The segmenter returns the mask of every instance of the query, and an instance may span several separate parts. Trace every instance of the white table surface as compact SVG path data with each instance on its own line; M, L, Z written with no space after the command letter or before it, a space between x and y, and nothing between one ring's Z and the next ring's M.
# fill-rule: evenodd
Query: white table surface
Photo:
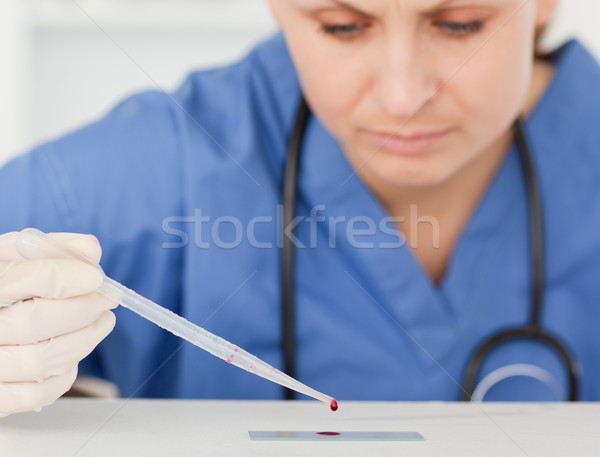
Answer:
M0 457L65 456L190 456L334 456L472 456L562 456L600 456L600 404L534 404L390 403L340 402L340 409L335 413L330 412L327 405L313 401L280 402L234 401L114 400L62 399L39 413L17 414L0 420ZM369 431L417 431L426 439L422 442L276 442L250 441L248 430Z

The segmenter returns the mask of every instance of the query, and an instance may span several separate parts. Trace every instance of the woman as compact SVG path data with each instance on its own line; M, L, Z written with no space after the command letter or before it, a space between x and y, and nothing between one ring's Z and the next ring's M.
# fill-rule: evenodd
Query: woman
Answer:
M285 366L281 320L281 247L286 238L295 244L294 375L307 385L342 399L399 400L457 400L463 392L460 385L469 359L480 342L502 328L527 324L531 310L532 266L528 189L512 125L523 116L542 197L545 277L543 327L563 341L582 369L579 399L600 399L599 341L595 325L599 320L600 240L595 231L600 221L597 180L599 133L589 125L600 113L600 68L578 41L569 42L545 59L533 59L535 36L553 14L556 0L399 1L271 0L272 9L283 31L233 66L192 74L175 94L144 93L126 100L100 121L11 162L0 173L0 234L33 225L47 232L71 232L59 236L98 262L100 251L93 238L74 234L94 234L103 248L102 266L109 276L277 366ZM15 233L1 237L0 297L5 305L1 344L10 358L1 362L0 412L4 414L43 407L69 389L77 373L77 363L104 340L79 366L79 372L115 381L123 396L206 398L284 398L281 387L240 371L189 345L126 310L118 309L114 331L113 303L96 295L98 274L74 261L22 261L14 249ZM569 384L561 358L545 345L529 340L506 343L486 358L479 378L504 366L537 366L552 378L548 383L520 375L496 384L485 399L563 399ZM280 199L287 149L303 94L311 111L302 139L295 218L283 227Z

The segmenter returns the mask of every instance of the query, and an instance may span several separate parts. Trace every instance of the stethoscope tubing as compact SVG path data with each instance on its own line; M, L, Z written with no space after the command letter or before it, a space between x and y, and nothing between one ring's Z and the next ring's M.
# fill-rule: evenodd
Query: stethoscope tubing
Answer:
M532 339L551 347L560 357L568 374L569 386L568 400L578 401L580 376L577 362L568 348L558 337L542 329L544 280L544 235L541 192L523 119L519 116L513 126L516 144L520 154L527 187L530 218L532 265L531 312L529 322L525 325L499 330L478 345L469 359L462 383L460 399L464 401L470 401L483 364L489 354L500 346L510 341ZM282 254L282 341L285 373L296 378L295 335L295 258L292 237L284 235ZM311 112L303 95L298 106L295 124L288 145L288 153L284 173L282 195L284 227L289 227L296 214L296 203L299 171L301 166L301 153L305 131ZM294 399L296 393L286 388L286 399Z

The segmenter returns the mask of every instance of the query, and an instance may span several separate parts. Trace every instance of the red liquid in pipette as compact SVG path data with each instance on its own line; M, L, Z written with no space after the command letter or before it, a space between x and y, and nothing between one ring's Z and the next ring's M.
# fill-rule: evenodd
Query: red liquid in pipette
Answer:
M333 412L337 411L338 407L337 401L334 399L332 399L330 405L330 407Z

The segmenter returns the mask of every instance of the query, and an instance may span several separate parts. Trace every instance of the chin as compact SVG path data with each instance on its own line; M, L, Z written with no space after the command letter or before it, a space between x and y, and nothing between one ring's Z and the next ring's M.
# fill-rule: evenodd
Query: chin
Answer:
M386 184L397 187L412 188L419 188L434 187L443 183L446 180L436 176L395 175L391 177L388 172L385 176L381 176L381 178Z
M431 163L431 161L417 161L413 159L405 160L399 159L395 157L390 158L381 157L374 163L370 163L365 166L365 173L369 175L372 180L376 180L385 184L398 187L430 187L442 184L450 178L451 174L442 164Z

